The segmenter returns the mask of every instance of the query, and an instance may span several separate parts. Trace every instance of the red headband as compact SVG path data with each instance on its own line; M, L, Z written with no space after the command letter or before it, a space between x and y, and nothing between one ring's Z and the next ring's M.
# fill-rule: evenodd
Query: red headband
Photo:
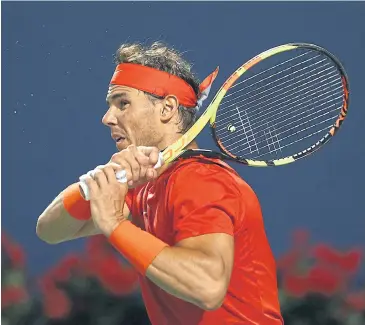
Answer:
M111 85L119 85L126 86L147 92L160 97L164 97L168 95L175 95L178 99L180 104L186 107L193 107L200 106L202 101L207 97L210 87L218 72L218 68L201 83L200 88L200 92L199 97L197 97L192 87L182 79L176 76L160 70L149 67L131 63L122 63L117 66L110 82Z

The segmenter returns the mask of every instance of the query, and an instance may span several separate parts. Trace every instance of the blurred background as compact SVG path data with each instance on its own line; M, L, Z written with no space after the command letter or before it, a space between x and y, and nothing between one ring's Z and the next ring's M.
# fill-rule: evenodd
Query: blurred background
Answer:
M325 47L340 59L348 72L350 83L350 104L349 115L338 135L319 152L309 158L281 168L256 169L233 165L254 189L261 200L267 233L277 261L282 311L287 325L365 325L365 274L364 251L365 245L364 182L365 147L362 129L365 123L364 99L365 51L365 6L363 2L185 2L2 2L2 201L2 323L8 325L145 325L149 323L140 295L135 272L100 236L56 245L48 245L36 238L35 227L38 216L56 195L86 171L106 162L115 151L109 132L100 122L106 109L105 98L108 84L114 68L112 57L119 45L125 42L151 42L161 40L185 53L185 57L194 63L194 68L201 80L219 64L220 73L212 90L213 94L236 67L265 49L289 42L309 42ZM215 148L208 130L197 139L202 148Z

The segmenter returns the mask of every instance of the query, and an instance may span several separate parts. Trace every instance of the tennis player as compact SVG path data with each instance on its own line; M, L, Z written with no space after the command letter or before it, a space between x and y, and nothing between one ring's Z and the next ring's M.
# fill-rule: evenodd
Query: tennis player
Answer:
M259 202L253 190L230 166L219 160L201 156L179 160L157 172L154 167L158 160L158 153L176 140L193 125L199 107L215 77L216 72L211 75L200 85L191 71L191 67L178 52L160 43L154 43L149 48L136 44L124 44L118 50L116 56L116 69L112 77L107 97L108 110L101 121L108 127L119 151L113 155L107 165L99 166L85 178L90 195L90 201L85 201L77 183L73 184L59 194L38 219L37 234L44 241L53 244L81 237L104 234L112 245L139 271L142 294L152 325L218 325L237 324L274 325L283 324L278 299L275 261L266 236ZM120 170L126 170L128 184L122 184L117 181L115 173ZM188 148L198 148L194 141Z

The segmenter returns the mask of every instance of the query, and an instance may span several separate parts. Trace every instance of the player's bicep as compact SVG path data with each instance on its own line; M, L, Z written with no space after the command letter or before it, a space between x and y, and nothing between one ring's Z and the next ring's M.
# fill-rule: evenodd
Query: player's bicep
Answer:
M207 234L189 238L184 239L178 242L175 246L177 247L181 247L199 251L207 256L213 260L217 263L217 269L221 269L223 273L223 277L216 280L224 281L225 288L227 288L229 283L232 271L234 259L234 236L224 233L215 233L213 234Z

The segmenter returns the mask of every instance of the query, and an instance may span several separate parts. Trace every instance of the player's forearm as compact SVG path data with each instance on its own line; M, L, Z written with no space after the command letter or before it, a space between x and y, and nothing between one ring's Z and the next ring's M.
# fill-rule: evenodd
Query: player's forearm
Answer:
M92 223L92 221L88 221L78 220L70 216L63 206L63 192L61 192L45 210L39 217L37 222L36 231L39 238L50 244L55 244L78 237L83 237L77 234L84 228L86 228L86 232L91 234L96 232L95 228ZM86 224L91 223L91 226Z
M147 270L146 276L157 285L169 293L179 298L192 303L203 309L210 310L220 307L226 292L226 287L222 280L224 277L224 264L215 257L209 256L199 251L180 247L166 247L154 260Z

